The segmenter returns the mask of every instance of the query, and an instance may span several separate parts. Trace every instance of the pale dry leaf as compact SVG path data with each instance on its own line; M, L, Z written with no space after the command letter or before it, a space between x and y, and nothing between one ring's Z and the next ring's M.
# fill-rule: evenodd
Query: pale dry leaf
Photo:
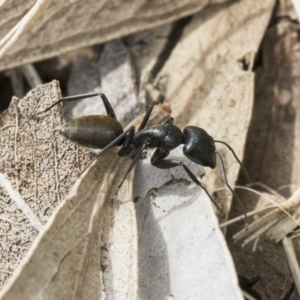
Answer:
M52 1L47 9L38 19L33 25L28 32L22 35L2 59L0 65L0 70L11 68L23 64L56 56L62 53L82 47L103 42L117 38L139 31L157 26L183 17L194 13L200 10L209 3L220 2L225 2L221 0L213 1L205 0L199 1L193 0L177 1L147 1L137 0L128 2L120 1L100 1L87 0L83 3L80 1L68 0L70 1ZM32 0L25 3L14 0L10 0L5 6L1 7L0 14L0 38L3 38L18 22L35 2Z
M229 299L241 299L241 294L238 287L237 279L231 258L213 212L210 201L201 190L192 185L189 177L180 167L166 171L155 168L150 164L149 157L154 151L149 151L147 160L140 162L136 168L134 182L134 198L139 198L137 206L137 216L139 223L139 299L157 299L176 298L180 299L197 297L203 299L224 299L224 295ZM166 44L170 26L163 26L163 28L155 29L133 35L129 38L131 51L135 51L132 61L146 67L142 71L149 74L154 65L159 52L163 47L157 46ZM112 68L109 79L110 86L115 87L110 93L117 95L119 87L118 83L121 70L128 68L126 60L122 58L124 51L120 51L122 57L117 57L114 61L122 61L117 68ZM203 168L195 164L182 155L182 146L170 153L170 158L182 161L199 177L204 173ZM109 43L109 49L119 49L123 41ZM98 105L91 98L90 105L86 109L94 112ZM74 85L76 89L84 89L84 87ZM140 198L150 192L150 197ZM108 66L116 64L105 61ZM118 100L109 97L113 102ZM144 89L140 86L140 92ZM141 45L137 44L138 40Z
M8 0L1 0L0 3L0 9L6 4L8 3Z
M70 76L68 80L68 94L73 95L91 92L98 92L100 91L106 95L110 101L120 122L124 125L145 110L146 104L159 103L158 98L160 94L158 90L153 88L154 93L158 94L157 98L153 97L149 97L149 90L147 90L149 81L149 73L156 63L157 57L165 46L168 39L169 32L173 25L164 25L155 29L149 30L107 43L100 49L92 49L81 51L76 60L72 65ZM76 117L84 115L97 114L104 114L105 110L102 103L95 101L95 97L75 102L67 103L64 107L64 117ZM137 72L142 69L142 73Z
M209 6L193 17L185 27L181 37L168 58L162 64L154 79L153 85L156 86L160 81L165 91L164 97L171 105L176 124L182 128L187 125L195 125L203 128L217 140L222 140L230 144L241 159L248 130L253 104L254 76L252 69L254 55L258 50L262 38L269 21L275 2L274 0L254 2L250 0L243 0L220 7L216 5ZM218 145L218 150L224 159L230 185L234 185L240 167L230 152L224 146ZM209 171L204 180L208 185L210 192L224 185L221 175L220 164L214 172ZM230 206L230 200L224 204L226 211ZM223 192L219 198L226 198Z
M140 299L243 299L242 297L232 259L223 235L220 230L218 222L213 210L211 201L205 192L195 185L180 166L169 171L153 168L150 161L152 151L145 160L139 162L135 174L134 194L136 197L148 194L145 198L138 198L137 209L139 240L139 281ZM198 176L204 172L202 167L190 161L183 154L181 146L170 152L170 158L182 161Z

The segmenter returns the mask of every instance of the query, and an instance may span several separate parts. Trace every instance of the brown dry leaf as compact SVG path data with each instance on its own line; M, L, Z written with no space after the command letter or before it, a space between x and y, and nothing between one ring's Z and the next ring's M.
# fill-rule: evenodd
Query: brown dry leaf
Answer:
M27 11L32 8L35 2L40 4L45 3L50 5L43 11L36 10L34 17L36 19L32 26L27 27L24 34L20 35L16 42L5 56L1 59L0 70L11 68L23 64L52 57L71 50L86 46L103 42L149 28L157 26L194 13L200 10L209 3L214 3L215 1L204 0L200 1L191 0L179 1L143 1L139 0L127 2L121 1L115 1L112 3L109 1L97 1L89 0L84 2L78 1L47 1L43 0L22 2L13 0L5 2L6 4L0 7L0 39L4 38L14 27L15 30L8 40L15 38L17 30L21 30L22 26L16 25L24 16ZM219 0L216 2L224 2Z
M50 216L54 209L69 192L70 188L74 183L82 167L91 159L91 155L86 150L73 144L66 143L57 130L62 123L62 119L59 106L42 116L35 114L59 99L60 93L58 82L53 82L39 87L32 91L24 98L20 100L14 99L9 109L1 115L0 141L1 145L0 151L1 155L0 169L1 175L1 240L2 253L1 260L1 286L6 281L29 248L36 236Z
M1 299L92 299L106 299L112 297L116 299L138 299L138 288L147 286L147 270L153 265L146 253L154 250L148 242L158 237L154 229L159 221L166 242L169 253L166 257L170 264L164 263L165 271L170 270L170 276L164 276L164 280L160 284L160 289L148 289L147 294L167 295L171 292L175 295L206 295L205 297L227 294L228 299L242 299L232 261L223 236L217 227L217 220L212 211L212 204L204 192L194 186L188 187L178 183L190 180L182 169L171 171L177 180L171 185L169 181L172 177L167 171L159 170L150 165L149 157L146 165L152 173L147 175L145 171L145 163L142 163L142 176L137 176L138 184L148 183L142 187L146 192L153 187L153 180L163 180L156 199L170 212L160 209L156 211L157 220L150 227L149 218L146 223L144 214L139 216L144 229L139 232L143 235L141 251L148 257L143 257L137 250L137 228L133 204L132 180L133 172L127 179L119 192L117 192L118 185L131 162L130 158L119 158L116 151L106 153L87 170L77 181L72 191L60 205L45 227L9 283L0 294ZM20 100L21 106L34 113L44 110L42 103L47 92L59 92L50 99L56 99L60 96L57 81L30 92L30 97ZM38 138L42 133L49 141L54 134L51 126L34 127L35 121L46 122L42 116L30 114L30 128L36 130ZM32 146L27 137L31 133L24 124L28 115L20 109L18 116L20 121L18 131L26 145L32 150ZM183 271L190 274L191 267L195 270L214 268L209 274L215 274L211 279L207 278L206 272L198 272L199 276L193 276L193 281L188 280ZM157 124L168 116L156 107L150 122ZM174 226L181 226L183 218L188 220L178 238ZM32 155L26 153L27 148L20 143L20 149L27 162ZM202 168L188 160L187 165L194 165L190 168L196 173ZM28 191L21 190L24 199L35 185L29 182ZM137 276L138 258L142 258L138 268L143 268L142 279ZM35 150L45 147L45 139L43 143L36 145ZM63 172L60 168L60 158L56 164L58 173ZM177 149L178 159L182 159L182 149ZM140 200L140 204L147 203L151 205L149 199ZM10 122L15 121L8 111L5 116L10 118ZM19 164L19 172L24 172L24 164ZM33 97L36 91L40 91L40 97ZM6 170L10 164L5 161L3 165ZM180 249L180 263L178 263L178 249ZM206 250L202 250L204 241L207 245ZM68 156L68 148L62 156ZM16 100L12 108L19 105ZM171 288L166 282L169 277ZM131 124L138 124L140 118ZM40 170L37 165L36 170L38 175ZM162 240L160 247L166 245ZM65 140L65 145L72 144ZM187 216L193 213L193 218ZM169 228L167 233L163 228ZM155 276L157 282L157 272Z
M69 298L84 299L103 295L135 299L137 294L137 237L135 215L132 198L131 174L117 194L117 187L131 162L130 158L121 160L113 151L102 156L101 163L95 163L77 182L70 195L62 203L32 247L26 258L15 274L14 278L1 294L2 299L56 299L61 296ZM59 84L55 81L30 92L27 97L13 103L1 120L7 125L2 128L1 140L7 147L2 149L1 171L5 173L8 178L1 175L1 185L4 185L3 194L7 193L7 186L11 181L10 189L15 192L2 199L8 202L16 199L15 194L24 202L22 206L16 201L16 209L23 210L23 223L36 223L45 209L37 206L27 207L32 203L40 203L41 197L48 204L62 190L61 198L69 188L76 176L72 176L74 169L78 172L79 161L89 159L88 150L76 146L59 135L56 129L62 117L57 106L42 116L38 114L60 97ZM150 122L158 123L169 116L156 107ZM12 272L20 257L14 262L8 250L7 258ZM8 248L10 235L7 234L3 242ZM53 191L47 187L51 184L59 189ZM26 232L27 227L21 224L20 231ZM22 188L25 177L27 181L26 189ZM14 238L16 229L12 226L12 238ZM131 125L136 125L141 121L140 117ZM14 218L15 211L13 211L9 218ZM2 210L7 210L4 202ZM32 235L30 242L36 237ZM10 201L9 196L15 197ZM36 227L41 230L41 225Z
M60 207L48 222L44 231L34 243L30 252L19 268L10 284L6 286L1 295L2 299L88 299L106 297L113 295L118 298L122 295L127 299L135 299L137 291L137 236L133 203L130 196L132 185L129 178L116 196L117 187L131 161L118 159L114 151L103 155L100 163L94 164L87 174L78 180L70 195L62 202Z
M300 130L300 115L299 117L300 105L299 101L300 95L300 45L298 35L300 26L291 21L294 13L292 5L289 1L282 1L287 3L277 10L276 15L279 21L273 24L267 31L262 46L261 58L262 64L257 67L256 98L248 140L252 147L247 147L245 162L248 166L249 170L253 175L253 180L262 182L275 190L282 186L289 185L283 192L285 196L291 196L293 186L300 186L300 159L299 155L300 147L300 142L299 138ZM291 17L280 19L282 15Z
M97 299L114 296L118 299L137 299L137 236L134 206L132 199L132 185L130 175L118 194L117 188L132 160L118 158L115 151L103 155L102 159L90 168L76 184L71 193L48 222L44 231L34 243L30 252L17 271L9 285L5 287L1 295L1 299Z
M291 1L284 0L279 2L273 14L273 18L266 32L261 48L259 59L256 65L255 99L252 118L247 139L244 162L254 181L259 181L283 195L287 199L300 187L299 176L299 169L300 165L299 156L299 98L300 92L299 85L299 25ZM299 295L294 286L294 281L287 263L286 254L281 244L271 243L267 236L261 235L254 254L252 250L252 245L245 247L242 253L240 249L240 244L235 245L229 241L229 245L233 254L237 270L241 274L250 278L259 274L262 280L253 287L260 295L262 299L274 299L281 295L281 300L285 297L292 299L299 299ZM282 211L274 212L272 214L263 216L261 220L264 226L270 228L271 237L279 241L296 223ZM243 197L249 211L253 210L259 197L243 193ZM298 208L290 206L289 212L298 219ZM293 240L298 258L299 256L299 238ZM236 227L230 234L234 235L240 227Z

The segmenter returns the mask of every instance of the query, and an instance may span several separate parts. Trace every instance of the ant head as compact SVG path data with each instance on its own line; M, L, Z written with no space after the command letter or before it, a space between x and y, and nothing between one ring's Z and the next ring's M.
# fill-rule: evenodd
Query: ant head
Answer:
M215 168L216 164L216 151L214 139L204 130L201 128L193 126L188 126L183 130L184 138L184 146L183 151L185 155L192 161L196 163L205 167Z

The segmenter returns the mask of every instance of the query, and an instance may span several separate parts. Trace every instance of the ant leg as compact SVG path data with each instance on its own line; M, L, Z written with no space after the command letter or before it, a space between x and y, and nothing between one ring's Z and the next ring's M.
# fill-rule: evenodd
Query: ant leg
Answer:
M135 130L133 129L132 131L132 129L128 131L126 136L125 137L122 148L119 150L118 155L122 157L127 156L131 153L133 149L130 147L133 140L134 134L135 134Z
M176 167L181 166L193 181L195 183L203 189L210 199L215 205L219 211L221 211L219 206L218 205L214 200L207 190L202 184L188 167L182 162L177 160L171 159L165 159L163 158L167 157L170 151L167 149L161 148L157 148L152 157L151 160L152 165L158 168L163 169L168 169Z
M125 138L127 134L130 135L129 132L133 132L134 134L135 128L135 127L131 126L133 127L131 127L127 130L125 131L110 143L105 147L102 150L96 157L98 157L108 150L116 146Z
M238 200L240 203L242 207L243 212L245 216L245 227L248 228L248 218L247 216L245 207L243 203L236 193L235 192L231 187L228 182L224 164L223 159L219 153L217 151L216 153L219 157L221 162L222 170L222 174L223 180L225 184L231 192Z
M60 103L66 103L79 100L97 96L100 96L102 100L106 110L108 116L112 117L112 118L116 119L116 117L113 109L109 101L105 95L101 93L88 93L79 95L64 97L59 100L44 110L43 112L47 112L48 111L55 106Z
M150 117L152 111L154 107L154 105L151 105L148 109L142 122L138 130L138 132L144 129ZM167 124L173 124L174 120L175 119L171 117L169 118L165 121L161 123L162 125Z
M111 118L117 119L114 111L109 101L105 95L106 94L100 93L99 94L102 100L106 110L108 116L113 117Z
M144 129L150 117L152 111L154 107L154 105L151 105L148 109L139 128L138 131L138 132Z
M104 148L103 148L101 152L96 155L88 164L83 170L80 174L80 175L84 172L85 172L88 167L100 156L108 150L116 146L125 138L128 133L129 136L129 132L133 132L133 134L135 129L133 126L128 129L128 130L125 131L110 143Z
M118 187L118 191L119 190L127 176L133 168L137 162L141 155L143 151L146 147L146 144L143 144L143 145L139 147L132 158L133 159L131 164L128 169L124 177Z

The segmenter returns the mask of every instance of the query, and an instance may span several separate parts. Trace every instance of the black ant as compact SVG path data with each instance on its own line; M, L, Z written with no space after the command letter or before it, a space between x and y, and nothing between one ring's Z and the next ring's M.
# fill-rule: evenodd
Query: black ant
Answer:
M107 150L116 146L122 146L118 153L119 156L127 156L131 155L132 162L118 188L120 188L126 177L140 158L143 151L146 149L156 148L151 158L151 164L155 167L162 169L168 169L181 166L192 180L195 183L203 189L218 208L218 206L201 183L193 173L183 162L173 159L166 159L172 149L176 149L179 145L184 144L183 151L184 155L195 163L205 167L215 168L216 164L216 156L218 155L220 159L222 167L223 179L226 185L235 196L240 200L234 191L228 183L223 160L221 156L216 150L215 143L221 143L227 146L234 156L242 168L250 182L250 177L239 159L232 148L225 142L213 139L204 129L193 126L186 127L182 132L177 126L173 125L174 118L170 118L158 125L145 128L153 108L152 105L147 111L137 132L135 132L135 128L131 127L124 132L122 125L118 122L113 109L109 101L105 95L101 93L90 93L80 95L65 97L56 102L45 110L44 113L59 103L65 103L91 97L100 96L106 109L107 115L94 115L79 117L65 124L60 131L63 136L76 143L83 146L103 150L94 158L97 158Z

